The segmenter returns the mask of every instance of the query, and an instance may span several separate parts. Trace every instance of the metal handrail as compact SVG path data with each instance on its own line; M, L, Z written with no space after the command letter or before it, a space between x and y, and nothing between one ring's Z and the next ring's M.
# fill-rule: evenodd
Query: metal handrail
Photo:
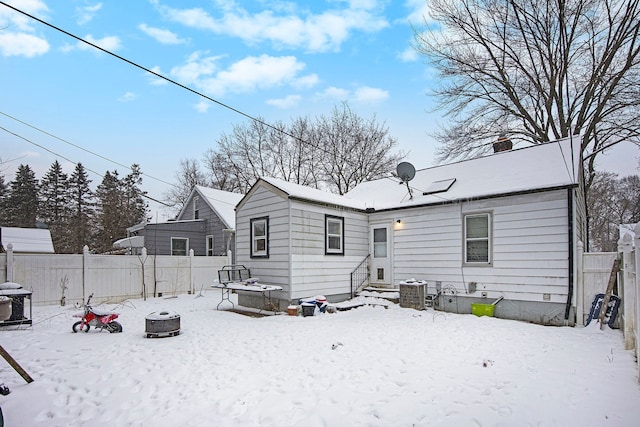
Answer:
M370 255L369 253L360 263L350 274L351 290L351 297L354 298L357 289L361 287L363 283L367 282L370 276L368 262Z

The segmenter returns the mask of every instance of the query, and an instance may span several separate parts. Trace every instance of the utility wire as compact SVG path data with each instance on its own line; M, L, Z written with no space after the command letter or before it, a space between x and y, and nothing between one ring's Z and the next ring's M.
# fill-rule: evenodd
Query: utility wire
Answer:
M193 89L130 60L79 37L48 22L34 16L2 1L0 1L1 4L44 25L49 27L77 40L125 62L146 72L152 74L181 88L193 93L210 101L234 112L288 136L303 143L309 143L284 130L253 116L201 93Z
M312 147L328 154L333 154L331 150L313 143L305 140L288 132L284 129L278 127L268 123L263 120L253 116L229 105L217 100L189 87L167 77L139 64L81 38L71 33L48 22L34 16L0 0L1 4L42 24L90 46L157 77L188 91L221 106L249 119L289 137L301 143ZM346 159L344 161L352 166L357 166Z
M112 163L125 168L129 170L132 170L130 166L125 165L114 160L110 159L92 151L52 134L46 131L12 116L4 112L0 111L0 114L5 116L42 133L67 144ZM175 187L175 184L168 182L144 173L141 174L162 183Z
M2 130L10 134L42 149L75 165L79 164L78 163L70 159L47 148L27 138L0 126L0 130ZM149 196L146 194L142 194L141 196L155 202L169 207L173 207L173 206ZM93 170L87 167L85 167L86 170L98 176L99 177L104 178L104 175Z

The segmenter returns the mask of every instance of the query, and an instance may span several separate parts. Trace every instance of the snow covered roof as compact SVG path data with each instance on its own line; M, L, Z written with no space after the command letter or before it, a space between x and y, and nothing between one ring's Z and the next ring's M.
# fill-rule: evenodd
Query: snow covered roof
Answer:
M221 219L227 228L231 229L235 229L235 207L243 197L242 194L225 191L202 186L195 186L191 195L196 191L208 205ZM179 219L186 207L184 206L178 216Z
M9 227L0 227L0 237L3 250L7 251L9 243L13 244L13 251L17 253L55 253L51 237L50 230L46 229Z
M568 139L497 153L483 157L416 171L415 176L409 183L413 197L412 199L405 185L397 178L385 178L361 183L345 195L350 198L367 201L367 207L381 210L412 206L432 204L537 190L573 186L579 182L580 144L578 138Z
M144 236L130 236L132 237L123 238L118 240L113 243L113 247L119 249L136 248L140 248L144 247Z
M271 177L262 177L261 180L282 191L290 197L310 201L364 210L368 206L365 201L355 199L321 190Z

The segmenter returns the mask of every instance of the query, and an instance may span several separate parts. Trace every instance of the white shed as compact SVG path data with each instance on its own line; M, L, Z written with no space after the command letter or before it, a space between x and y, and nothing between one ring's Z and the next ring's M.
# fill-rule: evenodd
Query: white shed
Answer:
M54 248L51 237L50 231L47 229L10 227L0 227L0 239L2 247L2 251L6 252L10 243L15 253L54 253Z

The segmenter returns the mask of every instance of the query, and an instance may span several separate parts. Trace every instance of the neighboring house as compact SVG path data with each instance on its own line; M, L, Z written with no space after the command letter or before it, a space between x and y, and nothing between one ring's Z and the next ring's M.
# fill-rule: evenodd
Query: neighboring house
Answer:
M333 303L347 298L353 293L352 273L357 274L361 263L369 269L369 284L379 287L396 287L401 282L412 278L427 281L429 294L439 294L438 309L470 314L472 302L488 303L503 297L496 309L496 316L545 324L573 324L575 317L577 242L586 238L586 227L579 144L578 140L566 139L545 144L497 153L485 157L419 170L410 182L402 184L398 178L385 178L360 184L343 197L271 178L263 178L257 181L236 208L237 242L237 263L246 265L261 282L280 285L284 290L277 294L281 307L300 298L323 294ZM250 297L240 295L245 303L251 303Z
M49 229L31 228L5 227L0 227L1 252L7 252L8 245L12 243L12 249L14 253L54 253L54 248Z
M226 255L229 250L235 253L235 217L234 206L243 198L240 194L199 186L195 186L182 209L174 220L161 223L144 223L128 228L129 237L116 242L120 248L140 247L144 245L149 255L188 255L191 249L196 256L215 256ZM139 237L145 237L141 242Z

